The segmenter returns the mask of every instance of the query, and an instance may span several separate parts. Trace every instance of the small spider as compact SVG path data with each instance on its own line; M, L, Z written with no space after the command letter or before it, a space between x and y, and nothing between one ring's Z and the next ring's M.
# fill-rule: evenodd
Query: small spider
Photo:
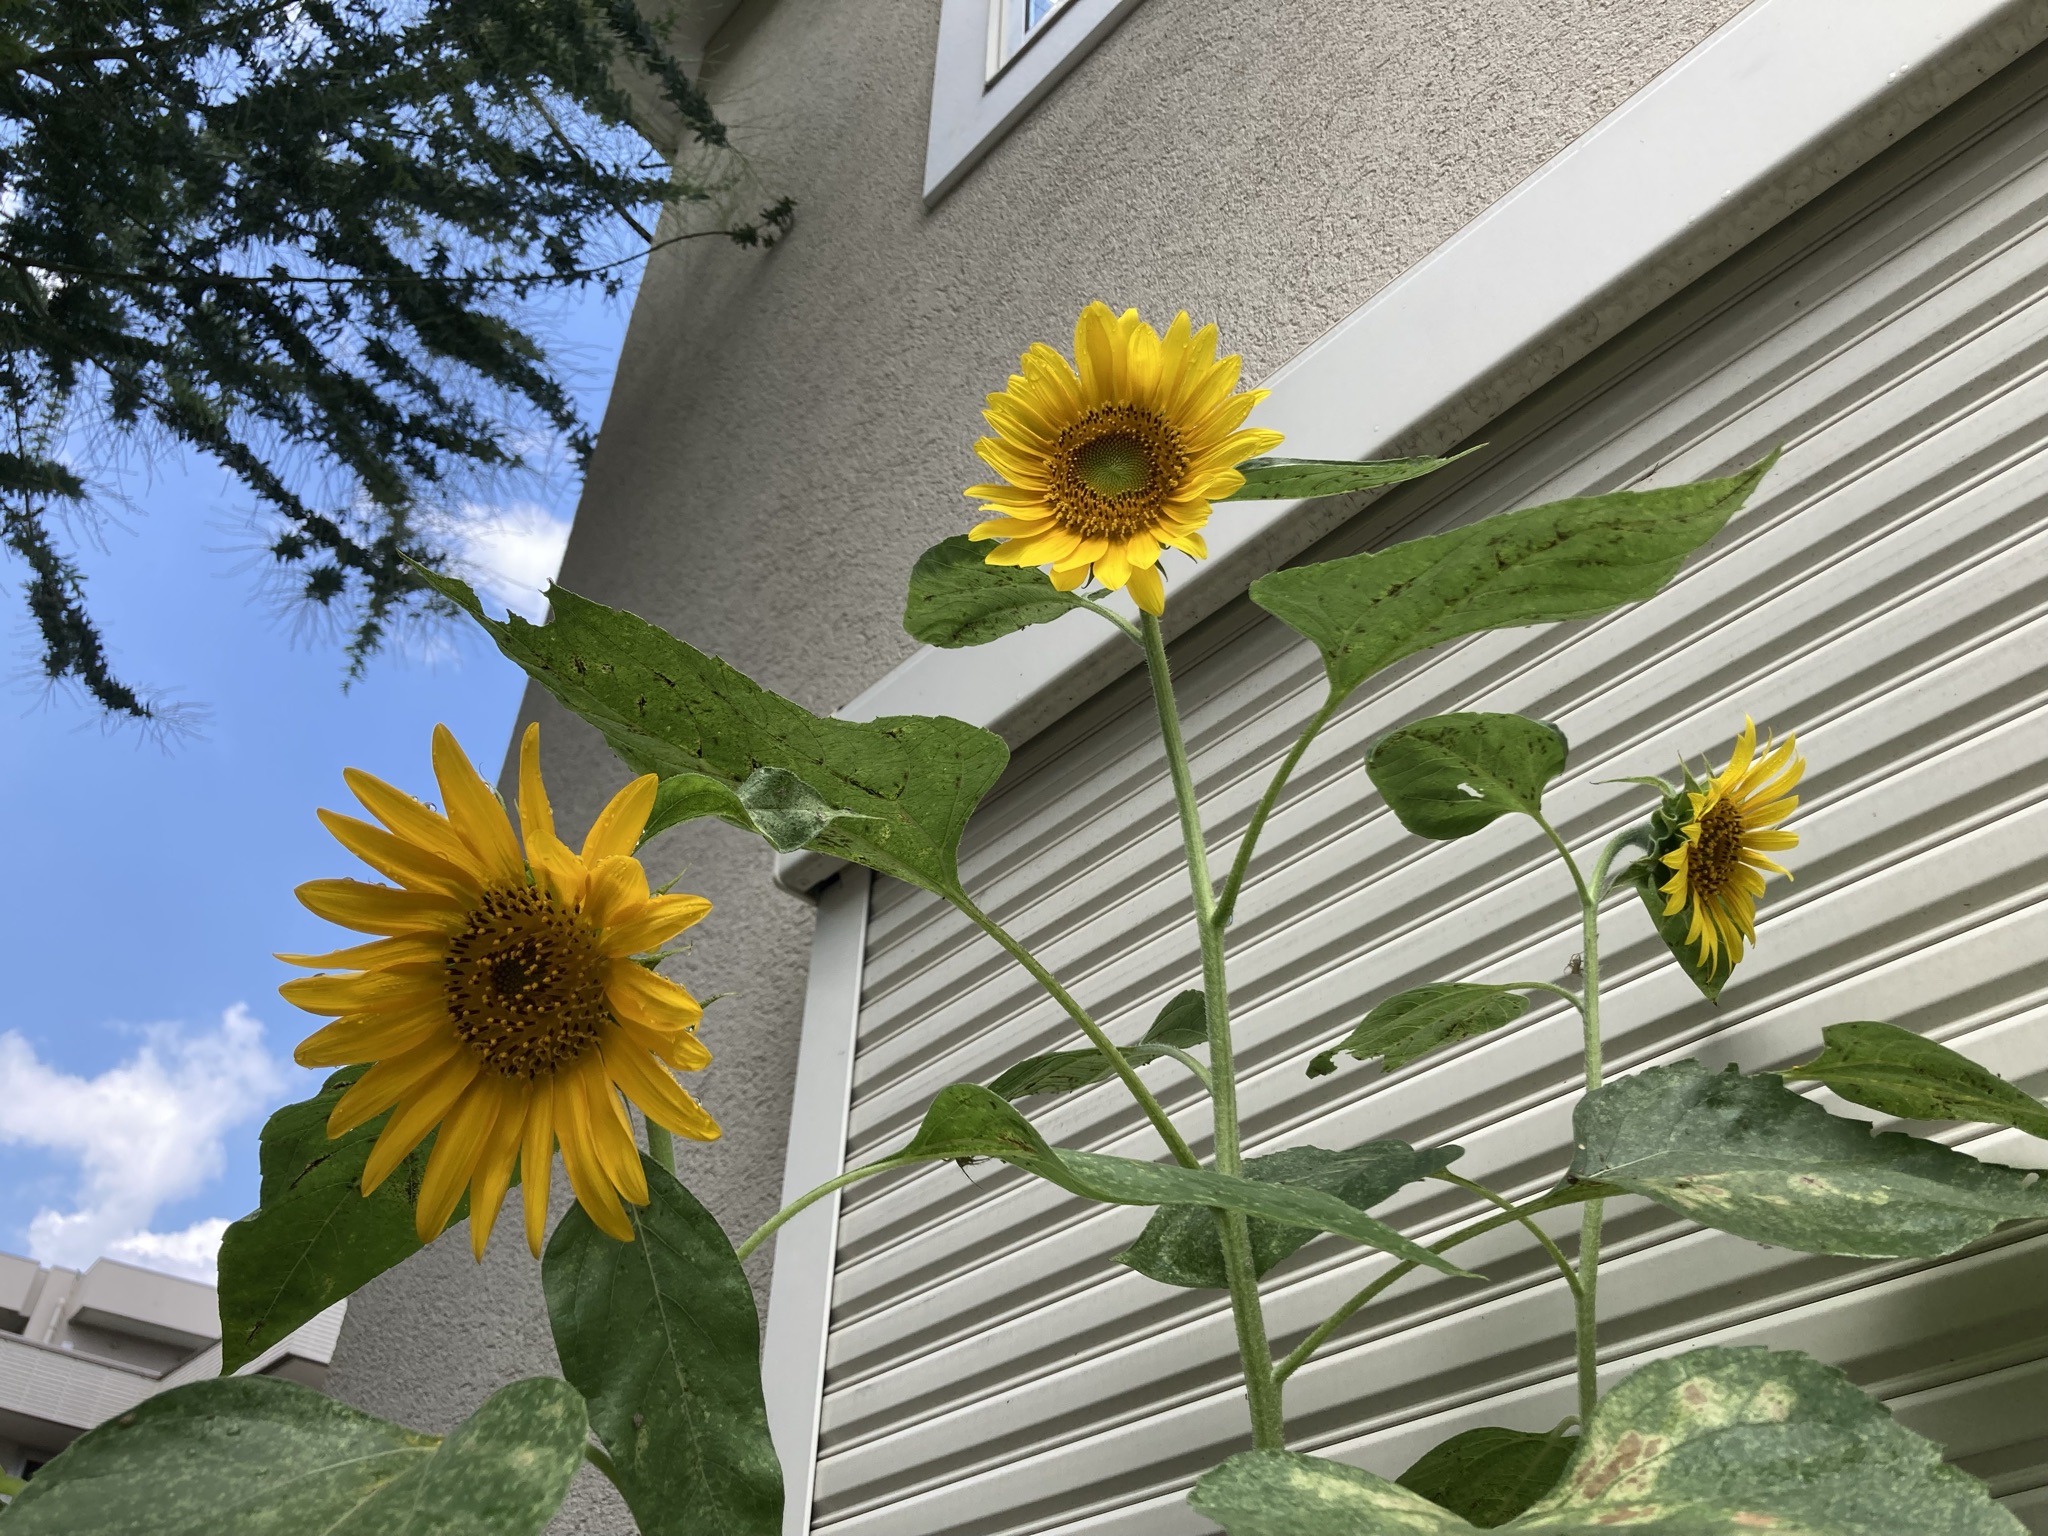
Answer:
M1567 975L1575 977L1581 976L1584 971L1584 957L1582 952L1572 954L1566 965L1565 970Z

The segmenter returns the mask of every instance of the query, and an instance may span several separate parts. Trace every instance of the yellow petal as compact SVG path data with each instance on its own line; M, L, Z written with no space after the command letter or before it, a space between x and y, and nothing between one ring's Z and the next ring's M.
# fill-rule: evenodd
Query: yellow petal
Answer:
M395 965L441 961L446 955L446 941L435 935L407 935L393 938L384 938L318 955L278 953L273 957L289 964L320 970L369 970Z
M635 779L615 794L598 816L585 839L581 852L584 863L593 866L608 857L631 854L637 846L654 805L658 784L658 776L647 774Z
M500 1111L500 1099L495 1090L496 1075L484 1073L485 1080L474 1080L443 1120L421 1182L415 1210L416 1233L423 1244L432 1241L442 1232L474 1175L484 1147L494 1128Z
M529 724L521 743L518 806L523 842L528 860L563 900L571 904L582 899L584 892L584 873L581 861L557 836L551 805L540 770L537 721Z
M553 1087L551 1079L541 1078L532 1083L520 1153L520 1169L525 1237L533 1257L541 1256L550 1201L554 1146Z
M606 1034L600 1042L604 1064L613 1082L648 1118L678 1136L705 1142L719 1138L720 1127L655 1059L622 1034Z
M601 952L609 957L624 957L651 950L694 925L712 910L712 904L703 897L679 893L650 899L619 923L607 927L600 944Z
M335 1067L382 1060L422 1047L449 1024L445 1004L438 998L430 1003L406 1010L340 1018L314 1032L294 1049L294 1061L304 1067Z
M429 933L449 934L460 930L467 922L467 912L454 898L437 893L407 891L346 879L325 879L305 882L294 892L303 905L320 917L355 931L396 936Z
M295 978L279 986L280 995L293 1005L311 1013L336 1016L408 1008L440 997L442 983L439 976L377 971Z
M372 824L321 808L315 814L336 840L379 873L411 889L438 892L473 902L482 894L478 882L460 866Z
M599 1059L587 1056L577 1067L575 1081L588 1102L593 1134L593 1146L606 1176L628 1204L646 1205L649 1195L645 1172L628 1112Z
M339 1137L375 1118L420 1084L441 1070L459 1054L468 1055L467 1047L451 1032L436 1032L420 1045L375 1063L343 1095L330 1114L327 1131L330 1138Z
M622 919L638 912L649 900L650 892L644 869L636 859L627 854L615 854L592 864L586 891L584 914L589 923L600 930L608 928Z
M598 1228L619 1241L630 1242L634 1237L633 1229L620 1203L617 1192L599 1160L587 1100L575 1083L559 1077L555 1084L554 1105L557 1116L557 1131L563 1162L577 1201Z
M435 726L432 741L433 766L451 825L491 880L514 885L524 883L525 864L504 809L444 725Z
M361 803L398 837L449 862L480 881L486 871L445 818L393 786L359 769L344 769L344 779Z
M614 961L605 979L605 994L615 1012L663 1033L693 1029L702 1016L702 1006L681 986L632 961Z
M420 1084L412 1094L401 1099L367 1158L360 1185L365 1196L373 1192L444 1118L482 1068L474 1053L464 1050L450 1057L443 1067Z
M468 1225L474 1259L481 1261L506 1195L526 1131L531 1089L529 1083L492 1076L489 1082L499 1101L497 1115L488 1138L478 1156L472 1182Z
M1157 569L1153 567L1131 571L1128 589L1141 610L1156 617L1164 614L1165 594L1163 579Z

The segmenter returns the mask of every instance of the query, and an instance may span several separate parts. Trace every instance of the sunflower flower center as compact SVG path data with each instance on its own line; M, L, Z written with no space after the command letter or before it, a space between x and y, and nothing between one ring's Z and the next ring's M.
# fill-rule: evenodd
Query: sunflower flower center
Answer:
M601 1027L611 1020L603 986L604 963L589 929L540 889L495 887L488 889L463 930L451 940L444 963L446 1003L456 1031L487 1066L506 1078L529 1079L548 1074L581 1056L597 1042Z
M1190 461L1174 428L1152 411L1125 405L1096 406L1063 432L1050 455L1048 501L1063 528L1086 537L1124 538L1155 527L1161 507L1182 481Z
M1723 800L1707 809L1698 820L1699 835L1687 859L1687 874L1694 891L1702 896L1713 896L1729 888L1743 851L1743 826L1740 813L1732 803Z

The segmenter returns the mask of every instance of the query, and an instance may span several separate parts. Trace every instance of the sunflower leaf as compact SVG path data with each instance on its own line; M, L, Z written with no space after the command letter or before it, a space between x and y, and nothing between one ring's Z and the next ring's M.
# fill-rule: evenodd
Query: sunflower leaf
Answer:
M1716 1002L1732 973L1734 961L1726 945L1718 947L1711 962L1702 960L1697 943L1688 942L1690 909L1666 915L1667 898L1658 887L1671 873L1657 859L1643 859L1630 866L1620 877L1636 890L1657 933L1690 980L1709 1002Z
M1405 1142L1386 1139L1341 1152L1304 1146L1245 1159L1243 1177L1256 1182L1324 1192L1363 1212L1409 1184L1440 1171L1462 1154L1457 1146L1418 1150ZM1118 1261L1161 1283L1190 1288L1228 1288L1220 1237L1212 1211L1199 1206L1160 1206L1131 1247L1117 1256ZM1262 1275L1313 1239L1314 1231L1253 1216L1249 1226L1255 1273Z
M989 1085L990 1090L1006 1100L1074 1091L1102 1082L1115 1075L1110 1060L1093 1047L1037 1055L1014 1064ZM1168 1054L1164 1047L1186 1049L1207 1042L1205 1001L1202 992L1188 990L1170 1000L1139 1044L1121 1048L1125 1060L1134 1067L1150 1064Z
M602 1233L578 1205L564 1217L547 1247L541 1275L556 1348L565 1375L588 1402L592 1427L612 1457L618 1485L643 1536L674 1536L715 1531L721 1536L778 1536L782 1528L783 1478L769 1434L761 1378L758 1312L745 1274L717 1220L658 1162L642 1159L651 1197L647 1206L626 1208L637 1240L625 1244Z
M1439 841L1469 836L1510 811L1540 818L1543 789L1563 772L1568 758L1568 741L1556 725L1514 714L1460 713L1422 719L1378 739L1366 758L1368 776L1408 831Z
M1748 1536L1763 1530L1826 1532L1830 1536L1896 1536L1902 1532L1939 1532L1946 1536L2024 1536L2020 1521L1992 1501L1983 1483L1943 1464L1941 1447L1909 1431L1840 1372L1800 1353L1753 1348L1704 1348L1650 1364L1624 1380L1600 1402L1559 1483L1533 1506L1494 1530L1557 1536L1623 1527L1646 1536ZM1189 1503L1233 1536L1465 1536L1480 1527L1405 1487L1343 1463L1277 1450L1236 1454L1197 1482Z
M1313 642L1321 652L1334 696L1342 699L1373 673L1402 658L1450 639L1487 630L1591 617L1651 596L1675 576L1687 556L1719 532L1776 460L1776 453L1734 476L1679 486L1574 499L1495 516L1455 530L1340 559L1273 572L1250 586L1252 601Z
M1417 457L1380 461L1323 460L1268 457L1250 459L1236 466L1246 483L1223 501L1308 499L1364 491L1425 476L1481 449L1482 444L1447 457Z
M1781 1071L1782 1079L1819 1081L1850 1102L1911 1120L1945 1120L2012 1126L2038 1138L2048 1138L2048 1106L1948 1047L1888 1023L1869 1021L1833 1024L1823 1029L1824 1051L1813 1061Z
M1361 1061L1381 1057L1384 1071L1396 1071L1431 1051L1495 1029L1521 1016L1529 1006L1527 998L1506 987L1486 984L1431 984L1404 992L1375 1006L1343 1042L1315 1056L1306 1072L1313 1077L1335 1072L1337 1054L1346 1053Z
M420 1249L414 1221L417 1196L433 1141L431 1135L369 1196L361 1194L361 1177L371 1150L390 1112L330 1141L326 1128L332 1109L364 1069L352 1066L332 1074L316 1097L280 1108L261 1131L259 1208L227 1228L220 1249L218 1288L224 1373L232 1373L305 1323ZM466 1196L452 1220L466 1217Z
M1896 1132L1873 1134L1868 1122L1836 1116L1785 1087L1776 1074L1713 1073L1694 1060L1649 1069L1587 1094L1574 1113L1576 1154L1569 1176L1600 1181L1649 1198L1703 1224L1760 1242L1800 1251L1866 1258L1929 1257L1946 1254L1986 1236L2007 1221L2048 1217L2048 1188L2027 1170L1986 1163L1937 1143Z
M420 578L472 616L506 654L569 709L599 730L625 762L637 772L704 775L735 790L762 768L780 769L800 780L838 815L807 846L947 896L960 893L956 853L965 822L1007 764L1008 750L995 734L948 717L907 716L857 722L815 715L639 617L550 587L551 621L542 627L518 617L492 620L466 583L424 570Z
M1471 1274L1323 1190L1264 1184L1203 1169L1151 1163L1049 1146L1027 1120L992 1090L973 1084L954 1084L934 1098L915 1137L900 1156L905 1159L999 1160L1038 1176L1078 1196L1103 1203L1146 1206L1191 1205L1230 1210L1292 1226L1330 1232L1455 1277L1472 1278Z
M1041 568L988 565L985 557L998 541L977 541L963 534L942 541L920 555L910 577L903 627L915 640L944 648L960 648L984 644L1021 629L1058 619L1068 612L1090 606L1076 594L1058 591Z
M373 1418L313 1390L265 1376L204 1380L153 1396L81 1437L38 1472L5 1513L7 1536L106 1536L116 1532L168 1536L285 1536L306 1531L346 1536L537 1536L550 1525L581 1462L588 1427L582 1399L565 1381L532 1377L501 1388L443 1440Z
M1399 1485L1462 1517L1479 1529L1493 1529L1514 1518L1556 1487L1578 1444L1578 1437L1558 1429L1547 1434L1484 1426L1463 1432L1429 1450L1397 1480Z

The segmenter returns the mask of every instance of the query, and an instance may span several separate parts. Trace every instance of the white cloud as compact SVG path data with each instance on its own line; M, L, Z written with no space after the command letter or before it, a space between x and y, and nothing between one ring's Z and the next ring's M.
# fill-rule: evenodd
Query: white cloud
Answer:
M559 571L571 526L535 502L517 501L498 505L466 503L443 520L441 530L463 567L462 572L487 598L538 623L546 615L546 603L541 593Z
M262 1112L287 1086L283 1065L264 1048L262 1023L237 1004L213 1031L191 1035L165 1025L151 1028L135 1055L91 1079L47 1066L19 1033L0 1033L0 1143L29 1146L78 1160L81 1171L73 1210L40 1209L28 1225L30 1254L42 1262L81 1267L102 1254L210 1280L223 1221L203 1220L179 1232L157 1233L148 1228L160 1207L198 1192L225 1169L225 1134Z

